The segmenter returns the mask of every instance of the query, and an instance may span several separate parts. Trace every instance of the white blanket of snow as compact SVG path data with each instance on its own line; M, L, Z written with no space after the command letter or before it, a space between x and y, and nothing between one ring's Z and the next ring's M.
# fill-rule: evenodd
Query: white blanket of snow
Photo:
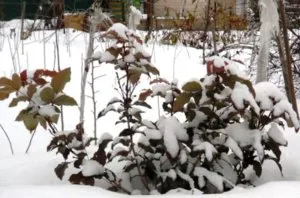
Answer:
M8 108L8 101L0 101L0 122L9 134L13 144L15 155L11 155L7 141L4 135L0 130L0 198L65 198L100 197L104 198L127 197L127 195L116 194L97 187L75 186L68 183L67 179L71 172L67 171L62 182L55 176L54 169L58 163L63 161L62 156L57 156L53 153L47 153L46 148L51 138L49 133L39 128L34 138L29 154L24 154L30 135L21 123L13 122L20 108ZM288 141L288 147L282 149L282 156L281 160L284 176L282 177L276 165L271 161L265 161L261 178L257 178L254 174L248 176L258 187L251 189L246 189L238 187L227 193L220 195L205 195L205 197L244 197L249 198L256 197L300 197L300 137L293 130L287 129L284 135ZM153 54L152 62L159 68L162 77L172 81L173 77L173 60L175 65L175 78L181 79L179 83L185 82L191 78L199 78L205 75L206 67L201 64L201 51L180 46L162 46L157 43L147 45L147 51ZM20 59L20 70L26 69L33 70L37 68L43 68L43 51L42 32L34 33L32 37L24 42L24 55L21 54L21 46L17 39L9 39L9 28L18 25L19 21L13 21L0 31L6 35L4 43L0 43L0 58L1 62L0 71L0 76L11 76L13 69L8 40L13 48L18 44ZM79 103L80 89L80 70L82 59L86 53L87 35L77 32L73 33L67 29L71 41L70 52L67 52L68 37L60 32L59 34L61 57L61 64L63 68L72 67L72 80L66 89L66 93L76 98ZM109 65L104 65L95 71L98 75L106 74L96 82L99 91L98 97L98 111L100 111L113 96L117 96L112 88L115 84L113 66ZM110 132L117 136L121 129L113 125L118 115L112 113L98 121L98 136L105 132ZM65 108L65 117L66 129L72 130L79 118L78 109L74 108ZM53 69L54 61L54 36L52 36L46 44L47 64L47 69ZM92 106L90 101L87 106L85 126L88 133L92 136L92 115L89 110ZM158 118L157 111L154 111L144 119L154 120ZM177 197L182 196L180 192L173 192L173 194L164 196ZM96 44L98 50L105 48L105 43ZM46 32L46 38L54 33ZM144 88L149 85L144 83L140 88ZM87 85L88 95L91 90ZM156 194L152 197L161 197ZM156 99L151 102L155 104Z

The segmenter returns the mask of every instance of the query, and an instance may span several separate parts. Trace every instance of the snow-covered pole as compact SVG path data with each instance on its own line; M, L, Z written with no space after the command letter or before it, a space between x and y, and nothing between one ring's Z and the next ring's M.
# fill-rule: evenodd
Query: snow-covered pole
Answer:
M269 56L270 42L273 36L275 36L279 31L279 17L277 9L277 5L276 0L260 0L259 3L261 11L260 18L261 23L260 34L260 48L258 58L256 83L264 81L267 81L267 68L269 60Z
M128 24L128 28L135 31L137 27L137 25L139 25L142 18L142 14L138 9L133 6L130 6L130 10Z

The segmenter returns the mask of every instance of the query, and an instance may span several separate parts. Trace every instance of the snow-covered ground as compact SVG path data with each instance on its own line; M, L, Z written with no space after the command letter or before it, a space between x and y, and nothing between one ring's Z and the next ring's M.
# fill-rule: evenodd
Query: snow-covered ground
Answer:
M71 198L92 197L120 197L120 194L113 193L97 187L76 186L70 185L66 179L60 181L56 176L53 170L62 159L54 153L46 153L46 147L52 138L48 132L39 127L33 141L29 154L24 154L29 141L30 135L22 124L14 121L20 108L8 108L9 100L0 101L0 123L7 132L12 141L15 154L11 155L8 143L4 134L0 130L0 197L5 198L66 197ZM284 135L288 141L288 147L283 148L281 161L283 168L283 177L277 167L271 160L264 163L262 176L258 178L254 175L248 175L257 187L252 189L237 187L231 191L221 195L204 195L209 197L300 197L300 143L300 136L291 129L287 129ZM9 37L11 27L19 26L19 21L12 21L4 26L0 31L0 58L1 62L0 71L0 76L10 76L14 72L13 65L15 64L17 71L21 71L25 69L33 70L39 68L54 69L57 58L54 54L55 46L55 37L53 32L47 31L36 32L28 39L24 41L24 50L22 54L22 44L19 40L19 35L11 39ZM152 61L161 72L161 76L169 80L175 78L180 79L179 85L190 79L203 77L206 73L206 68L202 63L202 52L196 49L180 46L169 46L161 45L157 42L152 42L145 47L152 56ZM66 93L72 96L79 102L80 92L80 81L82 62L85 56L88 42L88 35L68 29L66 34L59 32L60 59L62 68L71 67L72 71L72 79L66 88ZM113 66L106 64L96 69L96 76L105 75L96 81L98 106L97 106L99 112L111 98L117 94L113 89L116 83ZM115 135L119 133L120 129L114 125L117 115L110 114L105 118L98 120L98 136L107 131ZM65 129L73 129L79 120L79 110L75 107L66 107L65 112ZM87 99L85 127L87 132L92 136L93 123L91 110L92 102ZM155 107L151 113L145 116L149 119L157 119L158 113ZM107 43L96 42L96 51L104 49ZM45 45L46 63L44 66L44 50L43 39L47 40ZM182 196L179 192L172 192L175 194L163 196L175 197ZM143 83L139 89L147 87L148 83ZM87 94L91 94L91 88L87 86ZM11 54L15 55L15 63L12 59ZM152 103L156 104L157 100L153 99ZM14 52L16 47L19 53ZM300 105L300 100L298 100L298 108Z

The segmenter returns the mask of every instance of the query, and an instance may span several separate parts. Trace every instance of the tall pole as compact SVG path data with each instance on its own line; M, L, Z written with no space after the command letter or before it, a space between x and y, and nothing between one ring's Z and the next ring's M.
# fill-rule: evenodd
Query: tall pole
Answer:
M288 85L289 91L287 92L289 101L291 102L294 110L297 114L299 118L299 116L297 106L297 101L296 101L294 84L293 80L292 63L292 59L291 54L289 48L290 48L289 43L288 33L287 28L287 24L285 8L283 0L280 0L279 3L280 15L282 23L282 27L283 35L285 50L286 59L286 63L285 65L283 64L286 68L285 67L288 77Z

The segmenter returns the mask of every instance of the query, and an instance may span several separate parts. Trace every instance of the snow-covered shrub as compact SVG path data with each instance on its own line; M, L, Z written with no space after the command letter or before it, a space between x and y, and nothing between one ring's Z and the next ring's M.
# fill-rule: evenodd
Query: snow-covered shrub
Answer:
M59 107L62 105L72 106L77 105L76 101L71 97L67 95L63 92L66 83L70 81L71 70L68 68L59 72L39 69L34 71L29 71L25 70L19 74L13 74L11 79L4 77L0 78L0 100L7 99L13 92L15 95L8 107L17 106L19 102L27 102L28 104L19 114L16 119L16 121L22 121L28 130L31 132L35 130L39 124L45 129L50 126L50 132L54 134L56 130L53 124L58 122L60 111Z
M104 134L100 139L98 147L92 158L88 158L85 151L89 141L83 138L83 129L77 130L71 133L64 133L50 144L50 150L56 148L63 151L68 149L65 157L66 161L59 165L55 171L61 179L68 164L72 163L79 170L69 178L71 183L94 185L96 179L104 179L111 184L110 190L124 192L130 194L139 194L166 193L174 189L182 189L207 193L224 192L239 184L245 184L249 183L244 173L245 169L252 168L259 177L262 172L262 163L266 160L273 160L278 166L281 172L280 157L281 153L280 146L286 146L287 142L282 133L283 120L294 126L296 130L300 129L300 124L296 114L284 95L272 84L265 82L253 86L246 76L239 70L235 62L218 57L210 57L207 61L212 63L216 72L208 75L202 79L194 79L187 82L179 89L177 81L169 82L161 77L150 82L151 88L143 90L136 99L135 88L139 81L141 74L159 74L158 70L150 63L150 56L143 50L140 38L121 24L115 24L103 35L112 38L117 41L104 52L94 54L93 59L102 62L110 62L115 64L118 86L117 90L121 97L111 99L106 108L99 113L99 119L110 111L114 111L120 114L117 124L124 124L124 128L115 139L110 134ZM166 114L154 122L143 119L141 106L145 108L152 108L146 101L149 96L158 96L164 99L162 106ZM118 164L114 168L116 172L109 168L111 163ZM69 161L68 155L76 156L74 161Z

